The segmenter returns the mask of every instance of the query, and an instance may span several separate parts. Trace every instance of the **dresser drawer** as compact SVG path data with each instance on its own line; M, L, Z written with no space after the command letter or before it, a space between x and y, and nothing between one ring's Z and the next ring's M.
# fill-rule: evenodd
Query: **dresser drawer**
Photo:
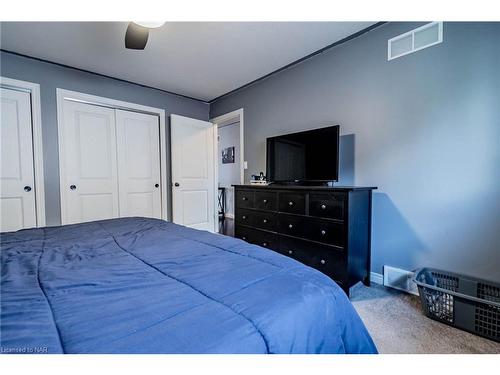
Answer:
M309 250L305 247L298 244L299 240L283 236L280 236L279 243L279 252L284 255L288 256L301 262L309 266L313 265L312 257Z
M279 252L285 255L287 255L297 260L326 274L339 282L343 282L347 273L347 269L346 258L342 252L337 251L332 247L311 242L304 240L280 236L280 247Z
M309 218L307 227L307 231L306 238L316 241L341 247L343 247L345 243L344 224L330 221L326 220L321 220Z
M236 207L235 216L235 222L241 224L249 226L253 226L252 225L254 217L255 211L245 209L237 208Z
M277 200L277 193L273 192L261 191L256 191L254 198L254 207L261 210L276 211L278 207Z
M346 282L347 272L347 265L346 258L343 254L339 253L334 250L328 248L322 247L318 247L315 252L314 257L313 263L312 267L313 267L326 274L335 280L342 284Z
M262 231L254 229L243 227L236 224L235 231L235 237L246 241L252 244L275 250L279 249L279 243L277 234Z
M344 235L344 224L335 222L328 220L323 220L310 217L299 216L280 213L278 217L278 232L284 234L333 245L343 247L345 242Z
M255 211L251 213L251 223L254 227L271 231L276 231L278 226L277 219L277 214L272 212L260 211Z
M299 237L307 237L308 232L307 223L307 218L303 216L292 215L280 213L278 217L278 231L283 234Z
M254 193L253 191L243 190L237 190L236 193L236 198L235 205L236 207L247 208L253 208L254 206Z
M284 192L279 194L279 211L284 212L298 214L305 214L305 206L306 198L305 200L306 194L304 193L292 193Z
M322 217L334 219L343 220L344 218L344 208L346 199L346 195L342 193L311 193L309 199L309 214L312 216Z

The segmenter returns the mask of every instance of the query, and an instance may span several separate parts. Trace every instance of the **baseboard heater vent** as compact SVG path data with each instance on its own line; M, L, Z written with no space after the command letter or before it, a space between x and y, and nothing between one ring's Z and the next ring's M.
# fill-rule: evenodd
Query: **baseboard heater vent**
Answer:
M389 287L410 293L418 296L418 289L416 285L412 280L414 273L410 271L405 270L389 266L384 265L383 285Z

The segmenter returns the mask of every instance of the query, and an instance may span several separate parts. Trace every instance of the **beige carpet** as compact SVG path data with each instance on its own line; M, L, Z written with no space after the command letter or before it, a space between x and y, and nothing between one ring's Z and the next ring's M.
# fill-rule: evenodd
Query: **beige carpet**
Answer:
M430 319L423 315L418 297L374 284L369 288L360 283L351 289L351 300L371 335L380 353L407 353L411 354L424 353L493 353L500 354L500 344L454 328Z

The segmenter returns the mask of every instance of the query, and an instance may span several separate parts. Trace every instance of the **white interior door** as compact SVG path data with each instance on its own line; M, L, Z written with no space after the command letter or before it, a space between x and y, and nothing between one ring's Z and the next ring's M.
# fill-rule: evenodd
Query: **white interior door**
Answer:
M119 187L120 217L135 216L161 218L160 157L159 120L158 116L122 110L116 110L117 151Z
M215 231L215 196L214 127L212 123L171 114L171 134L172 168L173 221L178 224L210 231Z
M13 231L25 228L36 227L36 216L33 153L33 147L31 115L31 102L30 93L1 88L1 103L0 110L1 114L0 135L1 150L0 179L0 232Z
M65 100L63 106L63 122L59 129L60 152L59 157L61 176L61 202L62 224L69 224L104 219L115 218L119 216L119 210L115 118L115 110L108 108L77 102Z

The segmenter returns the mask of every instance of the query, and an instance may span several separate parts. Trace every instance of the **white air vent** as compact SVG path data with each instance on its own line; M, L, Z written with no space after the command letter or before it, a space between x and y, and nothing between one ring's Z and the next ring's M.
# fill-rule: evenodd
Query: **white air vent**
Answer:
M443 22L432 22L418 28L390 39L388 42L388 61L417 51L441 43L443 40Z
M413 294L418 295L418 291L416 285L412 280L414 273L412 272L396 268L384 265L384 278L383 285L407 292Z

